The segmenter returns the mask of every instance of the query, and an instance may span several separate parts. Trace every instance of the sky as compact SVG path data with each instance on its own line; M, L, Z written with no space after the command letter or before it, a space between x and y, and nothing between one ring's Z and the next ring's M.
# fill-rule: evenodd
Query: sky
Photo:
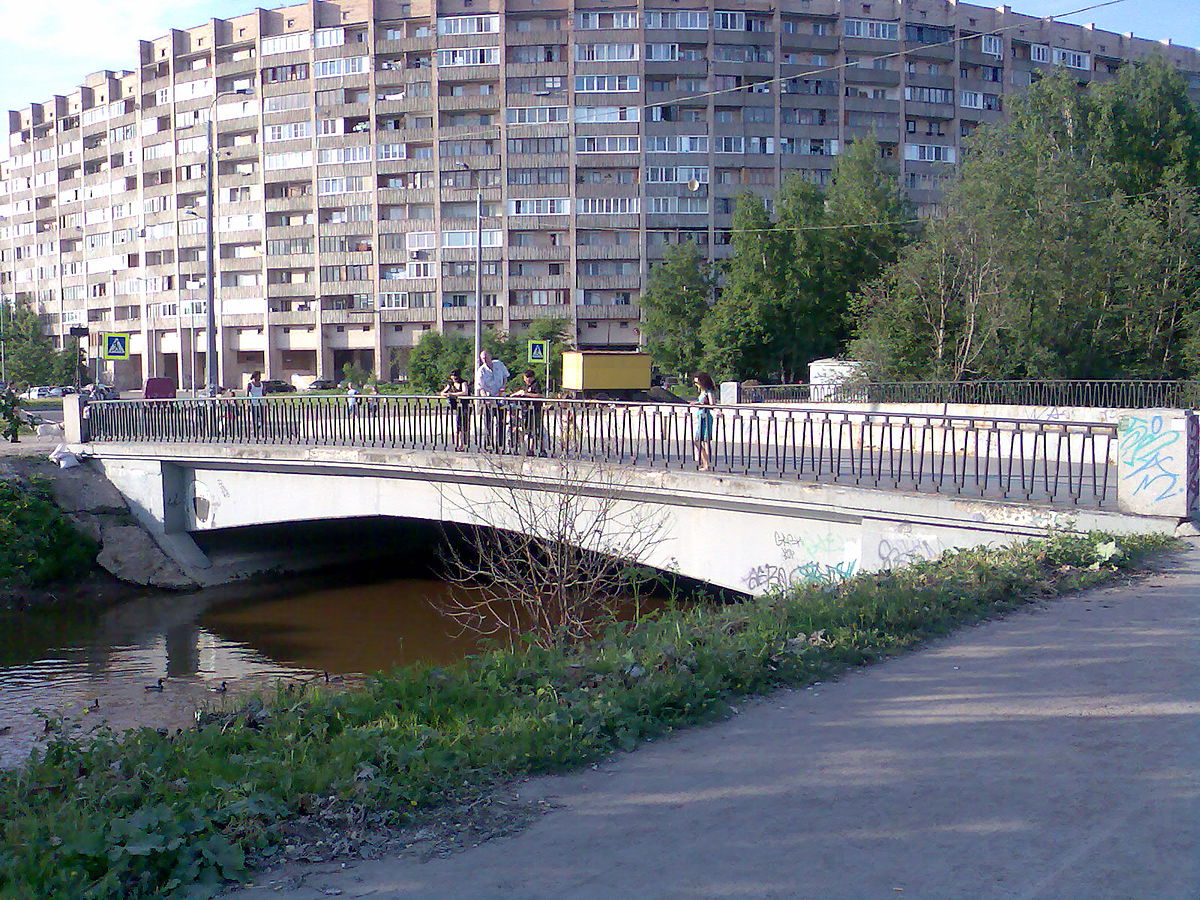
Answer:
M214 17L227 17L251 11L256 0L40 0L0 0L0 110L21 108L33 101L48 100L54 93L69 93L86 75L99 70L129 68L136 62L136 41L164 36L170 28L189 28ZM1099 28L1119 32L1132 31L1139 36L1154 39L1170 38L1179 44L1200 47L1200 0L1120 0L1112 6L1064 18L1078 25L1094 21ZM977 0L978 6L1008 2L1016 12L1040 16L1056 15L1104 0ZM266 0L262 6L286 5L277 0Z

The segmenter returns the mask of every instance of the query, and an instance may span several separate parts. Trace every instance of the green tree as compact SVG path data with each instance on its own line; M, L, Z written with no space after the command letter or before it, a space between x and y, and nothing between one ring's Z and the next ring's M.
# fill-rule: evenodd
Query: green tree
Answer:
M448 380L450 371L456 367L469 382L473 378L472 353L472 342L461 335L445 335L431 330L423 333L410 355L408 366L409 384L419 393L433 394L439 392Z
M552 385L556 390L562 386L562 361L564 349L569 349L573 344L570 326L566 319L552 317L541 317L531 320L528 329L519 335L513 335L513 344L512 355L504 360L514 377L526 369L532 369L540 380L544 380L546 373L546 364L540 361L536 362L529 359L528 342L542 340L550 342L550 355L549 366L551 385L543 385L543 390L549 390Z
M780 376L782 364L779 352L779 326L784 325L780 312L788 284L789 236L777 229L760 197L746 193L738 201L732 221L733 254L725 265L725 281L718 299L705 319L701 330L705 365L715 379L768 379Z
M49 385L73 383L75 378L75 353L74 342L68 342L68 350L61 352L55 351L49 338L44 335L36 314L27 303L19 303L7 310L5 335L6 343L7 367L10 381L17 386Z
M795 173L785 180L775 205L777 227L790 230L790 235L784 235L783 287L775 314L778 329L774 341L781 377L790 382L805 378L808 362L835 354L844 342L843 301L835 290L828 257L829 233L826 228L826 200L820 189Z
M947 193L943 215L931 223L923 240L902 252L899 261L858 297L859 328L853 354L870 363L881 377L976 378L1062 378L1173 377L1188 365L1188 330L1197 319L1200 279L1197 269L1196 184L1181 183L1199 146L1190 114L1160 115L1155 111L1183 109L1188 102L1184 82L1152 66L1144 82L1136 68L1094 93L1083 92L1063 70L1043 80L1013 103L1008 122L977 131L954 186ZM1128 135L1151 120L1163 126L1155 145L1174 148L1149 161L1131 156L1115 135Z
M760 199L750 196L740 199L733 230L733 254L725 268L725 284L702 329L706 361L719 377L803 379L812 360L844 353L852 328L852 297L895 260L910 236L910 213L892 167L882 159L877 140L871 137L856 141L840 159L828 194L794 174L783 183L771 217Z
M640 302L645 318L643 329L646 351L663 372L684 378L700 364L703 354L701 328L715 289L715 281L710 263L693 241L683 241L668 248L662 261L652 268Z
M1159 55L1123 66L1114 80L1095 88L1092 124L1096 131L1096 158L1108 168L1108 179L1114 187L1129 195L1144 194L1166 184L1200 186L1200 111L1190 99L1184 78Z
M912 228L908 223L914 215L900 187L896 168L882 157L878 140L873 134L855 141L837 160L830 187L824 199L824 223L827 227L818 240L823 260L822 273L826 307L821 310L824 327L831 329L826 353L844 350L852 332L851 300L863 287L896 261L901 250L911 239Z

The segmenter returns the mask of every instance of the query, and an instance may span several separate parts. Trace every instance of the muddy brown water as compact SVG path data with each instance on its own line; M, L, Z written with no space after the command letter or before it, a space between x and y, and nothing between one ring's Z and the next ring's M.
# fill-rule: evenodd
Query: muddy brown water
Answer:
M119 730L132 727L175 728L191 725L198 707L219 708L246 692L270 686L278 680L353 680L357 675L418 661L449 662L477 649L477 643L435 607L452 590L446 583L421 577L348 585L345 578L327 577L319 584L232 586L184 595L159 595L132 600L91 619L73 613L0 621L0 766L18 765L45 735L45 716L59 717L84 731L105 724ZM145 689L164 678L162 692Z

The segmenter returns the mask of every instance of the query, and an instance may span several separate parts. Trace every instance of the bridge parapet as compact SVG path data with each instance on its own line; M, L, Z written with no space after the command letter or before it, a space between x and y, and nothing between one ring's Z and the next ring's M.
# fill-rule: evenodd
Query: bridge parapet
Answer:
M527 455L656 469L681 469L693 467L699 439L710 444L713 471L726 474L802 480L883 489L1094 508L1113 508L1118 500L1116 477L1118 422L1028 419L855 409L746 405L700 408L683 405L528 399L474 400L453 408L442 397L337 396L100 402L88 406L88 437L92 442L375 447L495 455Z

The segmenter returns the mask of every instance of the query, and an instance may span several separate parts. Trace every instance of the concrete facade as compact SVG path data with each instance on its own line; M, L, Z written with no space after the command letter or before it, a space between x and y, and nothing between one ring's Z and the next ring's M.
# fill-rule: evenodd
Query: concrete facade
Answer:
M210 338L204 333L206 121L213 118L216 150L216 290L222 384L239 386L252 369L303 386L316 377L337 379L348 362L391 377L404 370L411 346L428 330L468 335L479 273L486 322L518 332L537 317L565 317L581 346L632 347L640 341L638 297L650 266L672 242L693 239L717 259L727 254L734 201L745 190L771 195L792 171L823 185L846 144L873 131L916 205L928 209L971 130L1003 116L1006 98L1058 64L1083 83L1110 78L1123 62L1160 53L1200 90L1200 54L1185 48L944 0L744 2L731 11L701 2L576 3L572 0L316 0L206 23L137 44L122 70L98 72L62 94L8 114L10 160L0 165L0 292L34 305L59 345L73 325L132 334L132 359L107 366L106 379L137 388L147 376L170 376L185 388L201 381ZM483 272L475 272L477 195L483 201Z
M176 558L191 543L187 533L278 522L380 515L515 528L498 495L514 488L531 507L557 503L561 493L580 496L579 516L590 514L589 497L617 497L611 522L650 511L663 539L645 549L642 563L747 593L764 593L798 581L833 582L862 571L877 571L938 555L953 548L1000 544L1057 530L1173 533L1179 519L919 494L756 478L590 465L538 459L340 447L321 448L100 443L76 447L127 497L133 510ZM197 565L195 555L184 558L187 565Z

